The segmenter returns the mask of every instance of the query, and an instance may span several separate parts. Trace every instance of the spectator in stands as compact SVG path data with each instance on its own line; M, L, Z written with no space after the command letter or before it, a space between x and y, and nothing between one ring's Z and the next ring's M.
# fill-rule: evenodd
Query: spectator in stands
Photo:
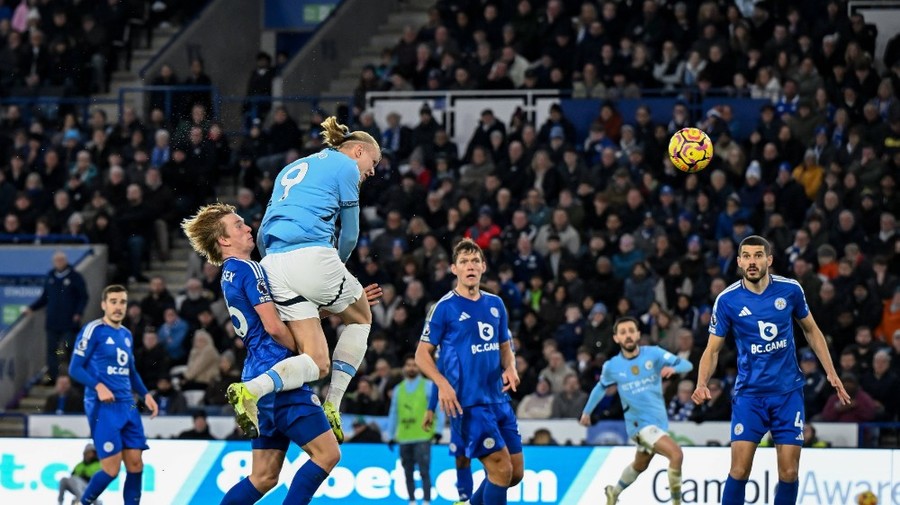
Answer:
M880 324L876 329L876 336L880 341L885 343L889 346L893 345L894 336L900 328L900 285L894 291L892 297L883 301L883 310ZM878 258L876 258L874 265L876 272L880 269ZM882 272L881 276L886 275Z
M220 378L219 361L220 356L208 332L201 330L196 330L193 335L191 349L187 361L187 368L183 376L184 382L182 386L183 391L195 389L205 390L214 382Z
M686 421L690 419L695 409L694 404L690 398L694 388L694 384L692 380L684 379L679 382L676 393L669 402L667 410L670 421Z
M158 169L150 169L145 172L143 181L144 185L144 201L149 213L153 218L153 224L154 228L153 241L159 253L159 261L168 261L171 247L170 242L170 233L176 221L175 195L169 187L163 184L162 175Z
M181 432L177 438L183 440L215 440L215 437L211 434L206 414L202 411L195 411L192 416L193 424L192 429Z
M898 412L898 399L896 393L900 387L900 379L891 369L891 356L889 351L884 348L874 353L871 369L863 374L860 381L862 387L875 401L878 408L877 416L879 420L891 422L896 420Z
M155 276L150 279L148 293L141 302L141 308L143 313L151 324L160 325L164 322L164 312L166 308L175 308L175 300L167 288L165 279L160 276Z
M538 379L534 392L526 395L520 401L516 411L516 414L519 419L550 419L554 411L555 396L552 392L550 381L543 377Z
M179 317L177 312L174 306L168 306L164 308L163 317L163 324L159 327L158 332L160 342L164 347L171 360L173 365L185 363L187 358L187 347L191 345L190 341L185 342L189 329L189 325Z
M721 380L717 379L712 379L709 383L709 388L711 396L711 400L698 407L694 408L689 420L694 422L701 423L708 421L729 421L731 418L731 396L728 391L725 391Z
M358 381L356 391L348 395L344 410L348 413L375 416L385 416L388 412L388 405L378 390L373 388L372 383L367 377L360 377Z
M804 440L803 447L822 448L831 447L831 443L818 438L816 429L811 422L808 421L804 423L803 432Z
M168 415L182 415L188 412L186 400L183 394L178 390L173 387L172 380L167 373L163 373L156 381L156 389L151 392L154 399L159 407L159 415L165 416Z
M874 354L885 345L881 342L873 339L871 328L862 324L855 329L854 343L844 348L844 352L853 352L860 376L871 370Z
M59 484L58 504L63 505L66 492L73 494L73 503L80 502L82 496L87 487L88 483L93 475L102 469L95 447L92 443L88 443L83 450L83 459L74 468L70 476L61 478ZM98 500L96 503L101 504Z
M245 117L248 122L258 118L264 120L271 109L271 103L265 99L271 97L274 77L275 76L271 56L265 52L258 52L256 59L256 67L251 74L248 80L246 93L247 99L244 103L243 110Z
M551 418L558 419L571 419L580 418L583 409L587 401L588 396L581 388L580 382L576 374L570 374L565 377L562 391L557 392L552 403L552 409Z
M199 325L199 315L202 311L210 309L210 305L212 301L209 293L204 291L202 283L199 278L191 278L186 282L184 291L176 297L176 307L180 316L192 329L196 329Z
M190 61L189 74L182 84L186 86L190 86L199 88L212 86L212 79L205 73L204 62L199 58L195 58ZM198 104L203 106L207 110L212 110L212 89L194 89L183 93L183 102L181 106L181 110L190 110L193 106Z
M851 399L849 405L843 405L834 393L827 401L821 416L821 421L832 422L843 422L856 423L873 421L877 412L877 406L875 400L866 392L860 388L856 375L849 373L842 373L841 379Z
M156 327L152 326L146 326L141 333L132 332L133 335L142 335L141 346L136 346L135 355L135 366L141 378L145 384L156 384L161 377L168 375L168 371L170 367L170 358L165 348L160 343ZM128 309L130 314L133 308L140 308L136 305Z
M128 304L126 312L126 316L123 324L135 337L139 335L143 336L145 329L149 326L148 321L143 312L140 305L137 301L131 300ZM135 347L135 352L142 347L140 345L136 338Z
M216 348L220 352L224 352L230 348L230 340L224 329L215 318L212 307L204 308L198 313L197 318L198 324L196 329L207 331L211 336Z
M563 354L558 351L553 351L549 356L547 366L539 372L539 377L548 380L551 386L551 391L558 392L563 390L564 386L565 377L576 372L566 364Z
M364 417L360 416L356 416L353 421L352 427L353 429L353 434L345 441L348 443L379 443L383 442L383 437L381 432L377 425L374 422L366 423Z
M213 414L232 414L233 410L227 400L226 394L228 386L241 380L241 370L236 366L234 354L230 351L221 353L218 364L219 378L210 384L205 393L203 402Z
M149 260L149 255L154 229L153 221L155 217L150 214L149 207L143 202L143 188L137 184L130 184L127 188L127 206L122 209L117 209L117 224L119 229L125 233L122 239L122 246L126 252L128 264L127 274L129 278L139 282L148 282L148 278L142 274L145 261Z
M387 360L381 358L376 361L372 372L367 376L372 384L373 388L378 391L383 399L387 394L399 381L393 370Z
M45 327L47 343L45 385L53 384L59 375L59 359L70 355L76 333L81 324L83 313L89 298L84 278L69 263L66 253L58 250L52 257L53 269L47 274L41 296L24 311L26 315L46 307Z
M55 414L59 415L66 414L79 414L84 412L83 399L82 395L75 389L73 389L71 379L66 375L60 375L56 380L54 387L54 393L47 397L44 406L43 412L49 414Z

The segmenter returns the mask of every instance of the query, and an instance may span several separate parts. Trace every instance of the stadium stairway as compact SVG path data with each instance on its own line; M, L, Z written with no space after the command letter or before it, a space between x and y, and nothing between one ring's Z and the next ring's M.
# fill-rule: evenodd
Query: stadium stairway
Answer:
M386 22L378 27L368 44L361 46L357 54L341 70L337 78L332 81L327 91L322 94L336 96L347 96L352 94L358 83L361 71L366 64L378 64L381 52L384 48L392 48L400 39L405 25L411 25L416 31L427 22L427 10L434 5L434 0L408 0L400 4L401 8L391 13Z
M187 240L179 230L172 230L170 256L167 261L160 261L155 250L151 255L150 268L143 273L146 277L160 276L164 278L171 293L175 296L182 290L188 278L188 272L193 268L197 268L201 263L190 259L195 255ZM42 413L46 398L54 393L53 386L43 386L38 384L31 387L15 408L4 412L13 416L0 416L0 437L20 437L25 435L25 424L22 417L15 416L15 414L29 415ZM230 179L219 184L217 188L218 199L226 203L236 204L236 188ZM129 282L129 299L141 301L148 293L148 283ZM60 370L65 370L68 365L63 363Z
M179 33L180 28L165 24L154 29L149 48L146 44L146 37L142 34L133 42L138 46L133 49L130 69L125 68L123 55L120 60L122 68L113 73L110 80L110 88L107 93L94 95L97 100L105 102L97 103L94 107L105 111L110 121L115 122L118 117L118 104L119 92L121 88L140 87L149 84L154 76L147 76L146 81L140 77L139 72L153 56L169 43L169 41ZM138 111L143 111L142 95L137 93L126 94L125 104L137 107ZM186 69L182 69L181 74L185 74ZM104 103L109 99L111 103Z

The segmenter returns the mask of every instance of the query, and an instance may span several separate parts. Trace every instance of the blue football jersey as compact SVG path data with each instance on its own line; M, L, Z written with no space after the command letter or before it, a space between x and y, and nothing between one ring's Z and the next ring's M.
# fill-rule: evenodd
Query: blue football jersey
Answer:
M146 390L135 367L133 355L133 342L131 332L123 326L117 328L107 325L102 318L90 322L83 327L77 338L70 365L70 373L75 379L83 375L75 371L75 369L83 370L94 384L85 383L85 400L97 400L96 382L101 382L113 393L116 402L133 402L133 390L145 395Z
M620 353L608 360L603 366L600 381L597 386L604 390L615 384L623 406L627 435L633 438L642 428L653 425L665 431L668 427L668 418L662 390L662 381L660 373L663 367L668 366L689 371L692 367L673 354L657 346L640 346L638 355L630 359L626 358Z
M734 335L738 353L737 363L738 373L734 390L736 395L759 396L787 393L804 386L804 378L797 362L793 330L793 319L804 319L810 312L802 289L798 281L771 274L769 284L763 293L758 295L745 288L742 281L736 282L720 293L714 304L709 327L709 334L724 338L730 333Z
M502 390L502 373L500 344L510 341L507 312L501 299L497 296L482 291L479 299L474 301L451 291L443 297L434 305L427 318L424 326L421 341L440 347L437 366L454 389L462 407L506 402L510 399Z
M353 159L334 149L326 149L320 152L303 158L284 167L276 178L273 193L262 220L260 238L267 253L284 252L300 248L316 246L333 247L335 243L335 224L341 208L358 206L360 174L357 163Z
M292 355L292 352L280 344L267 333L261 320L254 307L259 304L272 301L265 273L262 267L256 261L239 259L231 257L226 259L222 268L221 284L224 297L236 334L241 337L247 350L247 355L242 373L242 380L250 380L265 372L276 363Z

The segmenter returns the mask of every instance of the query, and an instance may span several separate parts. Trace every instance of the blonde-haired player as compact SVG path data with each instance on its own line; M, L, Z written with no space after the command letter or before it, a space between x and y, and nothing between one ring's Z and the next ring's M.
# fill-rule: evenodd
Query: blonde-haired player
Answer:
M286 451L291 441L303 448L311 457L296 473L289 488L286 503L309 503L313 494L340 459L340 450L318 399L307 385L301 384L296 388L284 388L284 377L289 377L294 369L306 365L316 366L308 354L292 355L297 345L288 328L280 319L271 297L265 273L258 263L249 258L255 245L250 228L229 204L216 203L202 207L195 215L183 221L182 227L193 248L215 265L222 265L222 290L237 335L243 339L248 352L242 375L244 382L228 387L228 399L234 405L239 424L252 439L253 452L251 475L231 488L221 502L225 505L235 505L256 502L278 482ZM260 403L243 401L242 393L250 392ZM375 299L379 288L374 286Z

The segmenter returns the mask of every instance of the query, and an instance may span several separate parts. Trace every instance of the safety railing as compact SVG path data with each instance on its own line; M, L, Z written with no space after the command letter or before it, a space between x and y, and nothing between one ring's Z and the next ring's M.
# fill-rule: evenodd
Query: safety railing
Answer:
M868 422L859 424L858 441L858 447L863 448L900 448L900 422Z

